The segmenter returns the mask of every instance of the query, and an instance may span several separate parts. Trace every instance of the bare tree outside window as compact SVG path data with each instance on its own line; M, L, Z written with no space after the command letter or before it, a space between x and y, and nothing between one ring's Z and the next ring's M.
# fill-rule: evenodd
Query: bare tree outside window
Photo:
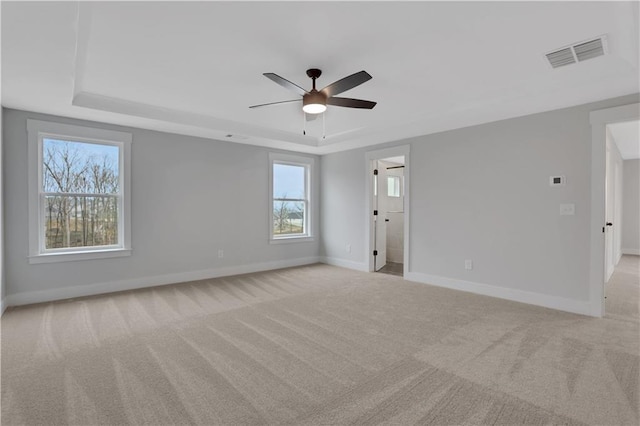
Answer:
M307 233L307 228L306 214L308 201L307 198L307 183L306 181L307 169L305 165L292 164L285 164L274 162L273 167L273 225L272 233L274 237L299 236Z
M66 141L44 138L43 143L42 196L44 200L45 249L58 249L63 248L118 245L118 202L120 177L119 172L119 146Z

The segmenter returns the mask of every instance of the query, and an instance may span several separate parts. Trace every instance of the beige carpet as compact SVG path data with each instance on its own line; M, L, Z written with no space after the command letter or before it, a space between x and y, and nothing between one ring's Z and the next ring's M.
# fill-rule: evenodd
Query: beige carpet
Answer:
M612 318L596 319L414 283L389 275L364 273L323 265L303 267L11 309L2 318L2 424L153 424L213 424L228 425L261 424L321 425L336 424L452 424L557 424L638 425L639 325L627 301L616 301L616 282L610 284L607 303L614 312ZM638 259L624 259L633 268Z
M606 297L605 304L605 311L608 318L631 321L636 322L640 322L640 256L627 255L623 255L620 261L616 267L613 274L605 288Z

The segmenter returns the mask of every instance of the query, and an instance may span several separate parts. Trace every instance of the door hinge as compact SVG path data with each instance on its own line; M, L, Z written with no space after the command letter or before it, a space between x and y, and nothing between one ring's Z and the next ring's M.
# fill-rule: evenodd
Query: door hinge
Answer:
M374 256L377 256L378 255L378 251L376 250L374 250L373 253Z
M378 170L376 169L374 169L373 173L374 175L378 175Z
M378 214L378 210L374 210L373 213L374 216L377 216Z

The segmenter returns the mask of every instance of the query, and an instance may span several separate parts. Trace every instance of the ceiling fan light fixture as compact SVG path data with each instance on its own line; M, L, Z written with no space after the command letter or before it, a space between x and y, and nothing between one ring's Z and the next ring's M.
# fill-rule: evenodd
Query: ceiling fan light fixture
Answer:
M327 109L326 104L326 97L321 93L317 91L313 91L303 96L303 112L310 114L318 114L323 113Z
M305 113L312 114L318 114L323 113L327 109L326 105L313 103L312 104L308 104L303 106L303 110Z

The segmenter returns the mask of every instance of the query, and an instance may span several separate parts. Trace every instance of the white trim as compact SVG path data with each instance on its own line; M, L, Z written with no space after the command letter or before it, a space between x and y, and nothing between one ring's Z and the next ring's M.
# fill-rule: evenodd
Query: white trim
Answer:
M367 263L362 262L358 262L341 259L333 257L322 257L320 261L324 263L329 265L341 267L364 272L369 272Z
M365 251L364 255L367 260L367 271L373 272L374 268L373 246L372 248L374 222L372 220L373 202L371 178L372 174L372 161L391 157L404 156L405 161L403 178L404 186L404 252L403 275L406 276L410 270L410 254L409 250L410 246L410 212L411 208L410 199L410 175L410 145L403 145L372 151L365 152L365 159L366 163L365 168L365 200L364 204L365 208L364 216L365 232Z
M605 310L604 296L605 276L605 242L602 228L605 224L605 189L606 157L605 153L606 139L606 124L640 119L640 102L627 105L599 110L590 112L590 121L592 130L591 151L591 163L590 242L589 295L591 309L590 315L598 317L604 316Z
M538 293L491 285L468 281L460 280L413 272L404 275L405 280L462 291L533 305L584 315L594 316L589 301L583 301L565 298Z
M117 249L99 250L89 250L82 252L67 252L49 253L33 256L29 256L29 264L51 263L97 259L123 257L131 256L132 250L130 249Z
M129 290L160 286L170 284L223 277L284 268L318 263L320 259L316 257L301 258L267 262L195 271L183 272L157 276L151 276L79 286L66 287L48 290L18 293L7 296L8 306L14 306L96 295Z
M269 185L269 204L268 209L269 219L268 228L269 244L276 244L314 241L316 232L316 221L313 212L315 208L314 196L315 196L313 189L315 177L315 158L301 155L294 155L281 153L269 152L269 159L268 181ZM304 226L306 230L304 234L275 237L273 233L273 203L274 199L273 188L273 167L275 163L297 166L301 166L305 168L305 222Z
M626 248L622 248L621 251L622 254L627 255L640 255L640 249L634 249Z
M131 152L132 134L124 132L38 120L27 119L28 143L28 183L29 263L47 263L59 261L70 261L113 257L117 256L113 247L102 249L98 247L72 249L66 249L63 256L60 250L55 251L44 250L44 239L40 231L43 226L41 222L44 215L43 206L41 202L42 162L42 138L47 137L57 138L84 143L91 143L119 146L119 172L121 193L117 195L121 208L118 241L119 256L127 256L126 252L131 250Z
M0 317L3 315L7 307L8 307L7 302L7 298L2 298L0 301Z
M316 241L314 236L308 236L285 236L272 239L269 242L269 244L288 244L293 243L312 242Z

